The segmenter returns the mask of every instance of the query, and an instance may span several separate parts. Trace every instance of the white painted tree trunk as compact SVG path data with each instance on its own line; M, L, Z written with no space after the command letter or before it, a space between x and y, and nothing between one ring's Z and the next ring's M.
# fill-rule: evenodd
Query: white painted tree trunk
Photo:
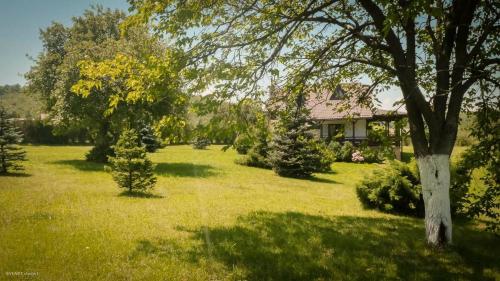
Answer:
M450 188L450 172L449 155L441 154L435 154L417 158L422 186L422 190L425 208L425 217L426 235L428 243L436 246L452 242L452 225L450 207L449 186Z

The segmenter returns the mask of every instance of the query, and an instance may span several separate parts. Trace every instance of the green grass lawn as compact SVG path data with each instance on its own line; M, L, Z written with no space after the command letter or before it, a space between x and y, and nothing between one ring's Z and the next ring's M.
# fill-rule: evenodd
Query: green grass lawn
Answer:
M410 162L414 157L413 151L413 147L411 146L403 146L402 149L402 155L401 160L404 162ZM451 162L456 162L460 157L460 155L466 151L468 147L464 146L455 146L452 153L451 158Z
M212 146L207 150L194 150L189 146L168 147L150 156L157 166L158 183L151 197L124 197L102 165L85 162L83 156L90 147L63 147L29 146L25 175L0 177L0 280L285 280L500 280L500 238L478 230L474 225L454 223L454 245L446 250L435 250L427 247L424 240L424 227L421 219L390 215L363 209L356 198L355 185L362 177L376 168L377 164L334 163L334 173L317 175L312 181L277 177L272 171L235 165L233 160L238 157L234 151L221 152L221 146ZM7 272L34 272L34 276L9 276Z

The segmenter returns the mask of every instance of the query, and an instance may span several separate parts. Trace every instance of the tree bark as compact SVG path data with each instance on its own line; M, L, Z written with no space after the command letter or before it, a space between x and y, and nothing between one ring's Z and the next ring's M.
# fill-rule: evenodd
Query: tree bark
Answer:
M450 179L450 172L449 155L445 154L430 154L432 155L421 156L417 158L419 169L425 208L425 222L427 242L434 246L442 246L446 244L451 244L452 240L452 226L449 195Z

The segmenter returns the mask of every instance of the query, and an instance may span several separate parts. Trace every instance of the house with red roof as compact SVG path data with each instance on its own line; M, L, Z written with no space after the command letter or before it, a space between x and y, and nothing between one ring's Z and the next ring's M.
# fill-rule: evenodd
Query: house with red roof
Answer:
M401 156L401 125L399 121L408 115L404 112L396 110L386 110L375 107L373 102L372 93L369 86L355 83L338 84L333 91L322 91L309 93L305 103L310 112L310 119L314 125L312 132L315 136L329 142L333 140L340 142L350 141L355 145L366 143L370 146L377 146L381 144L370 138L370 133L374 126L384 127L386 135L392 140L397 159Z

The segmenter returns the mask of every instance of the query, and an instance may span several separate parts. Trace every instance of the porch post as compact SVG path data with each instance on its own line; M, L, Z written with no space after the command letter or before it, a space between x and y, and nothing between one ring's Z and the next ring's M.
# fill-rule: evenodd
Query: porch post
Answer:
M356 121L353 121L352 124L352 136L354 142L355 136L355 125Z
M394 120L395 128L395 133L396 137L399 147L399 152L400 158L402 157L403 148L401 147L403 146L401 134L401 125L398 121L400 120L396 120L395 122ZM398 160L402 160L400 159L398 159Z

